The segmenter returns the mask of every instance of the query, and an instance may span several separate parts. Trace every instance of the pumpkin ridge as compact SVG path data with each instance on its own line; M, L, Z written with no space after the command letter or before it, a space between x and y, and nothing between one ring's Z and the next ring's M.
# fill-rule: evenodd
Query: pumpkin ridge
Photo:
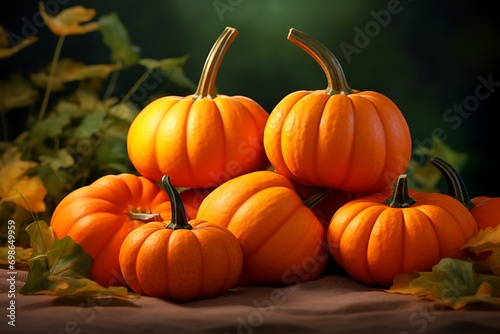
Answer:
M330 99L328 97L324 102L322 107L318 109L321 110L319 121L317 126L317 130L315 136L316 145L313 145L313 149L314 151L313 156L318 158L316 159L322 159L322 157L320 157L318 153L318 146L323 144L318 142L320 141L321 127L322 123L325 112L325 107ZM322 164L317 161L316 162L313 166L314 170L314 178L315 178L314 182L317 184L325 184L322 179L322 174L323 173L318 170Z
M228 261L230 258L226 242L226 235L218 233L218 232L222 231L217 228L212 230L212 226L209 229L207 225L203 231L205 234L209 234L213 237L218 239L225 252L226 258ZM224 275L221 276L225 278L225 281L219 280L217 288L213 290L218 294L224 291L229 279L230 279L229 274L229 266L223 268L227 269L226 270ZM200 290L199 295L201 295L202 290L202 286L201 282L205 282L204 275L201 276L203 277L200 281ZM197 231L196 228L193 228L193 231ZM203 249L200 250L203 252ZM205 263L205 261L202 262Z
M328 103L334 99L343 98L350 106L350 114L352 115L353 123L353 128L354 130L355 112L353 103L349 96L344 94L334 94L328 99L325 105L327 107ZM342 180L335 188L341 189L347 179L347 176L349 172L349 168L344 168L342 177L338 177L336 178ZM346 159L346 165L349 166L352 164L352 152L353 152L352 148L352 144L354 139L354 135L350 137L350 144L349 146L351 149L348 149L349 155ZM337 176L340 168L334 168L334 172ZM326 181L322 184L327 185L330 183ZM338 111L333 111L333 113L338 113ZM317 165L320 166L321 164L317 162ZM343 112L345 114L345 108ZM320 173L321 176L324 173ZM323 114L325 112L323 109ZM330 187L332 186L327 186Z
M363 260L363 272L365 272L369 279L369 281L375 282L377 281L371 271L367 255L372 231L377 220L383 211L385 211L385 208L379 205L368 207L362 209L353 217L352 221L358 219L362 222L367 225L371 225L366 241L363 245L362 252L358 250L360 254L365 254L362 256ZM365 212L369 210L376 212L378 211L377 215L373 217L370 214L370 221L367 220L366 216L369 215ZM345 236L345 232L351 224L350 222L344 230L340 242L341 243ZM343 258L342 253L339 253L342 259ZM363 218L359 218L362 214ZM343 259L343 264L346 261Z
M191 113L191 108L193 105L197 100L193 100L192 104L191 104L186 113L184 121L184 128L183 133L185 138L184 140L185 146L183 150L182 151L184 154L186 163L183 168L185 172L190 177L187 177L191 180L195 180L195 176L193 172L192 167L191 161L189 155L189 140L191 133L189 130L189 117Z
M401 210L403 214L403 218L406 226L408 221L407 217L414 211L413 215L418 215L421 219L425 220L426 224L429 226L433 233L434 245L435 246L437 251L435 254L436 258L440 258L440 255L442 251L441 246L438 235L433 223L431 221L428 215L417 207L419 206L414 204L414 207L410 208L413 210ZM403 259L407 257L403 256ZM404 269L404 266L400 267Z
M371 104L375 113L378 117L380 124L382 127L384 131L384 135L382 137L384 138L385 150L385 157L384 162L382 167L382 172L380 173L378 178L374 179L373 178L373 182L370 186L372 188L377 185L380 181L380 179L385 177L384 173L383 171L387 171L387 168L390 157L389 150L389 144L387 138L387 134L388 132L386 128L383 120L381 116L382 111L378 108L376 104L371 100L362 95L358 95L361 97L370 104Z
M309 104L305 102L315 103L318 97L324 97L323 107L327 103L329 96L324 94L324 91L311 91L310 93L300 97L293 106L289 109L284 121L282 129L286 127L287 123L292 122L295 128L301 129L300 135L307 130L307 134L300 137L312 137L309 128L313 128L309 111L303 106ZM305 166L301 168L296 167L304 164L296 161L308 161L305 156L309 154L311 150L303 148L303 140L297 139L298 131L294 132L295 137L288 139L294 142L295 150L285 150L287 154L282 154L284 163L290 171L294 177L307 183L313 183L317 182L316 169L313 165L310 171L315 175L309 178L303 176L304 171L302 170ZM282 134L281 139L282 152L284 147L283 143L286 142ZM316 133L315 138L317 142L319 125L315 127ZM319 120L321 120L322 112L323 111L317 112ZM316 154L311 154L312 158L316 157ZM289 133L285 133L287 137Z
M457 212L464 213L460 216L464 218L459 221L465 222L465 214L470 213L467 208L460 202L457 200L453 203L456 208L457 209L452 211L448 206L450 202L448 196L440 193L436 193L433 200L436 201L438 200L444 203L440 206L445 212L452 217L454 217L453 222L459 229L462 233L463 240L464 244L472 235L467 233L467 232L464 228L463 224L459 223L456 218Z
M200 272L199 278L201 278L197 280L198 284L196 296L202 296L204 291L203 290L203 283L205 279L206 274L205 265L201 265L203 266L200 266ZM196 231L203 231L201 230L196 230L196 228L194 228L190 231L194 231L193 236L195 236L191 239L194 239L199 250L200 255L202 264L205 264L204 250L199 239L201 235Z
M257 250L258 250L274 236L277 232L278 231L285 226L285 225L280 222L280 223L275 225L273 229L269 231L269 232L266 236L259 239L259 243L254 247L253 248L250 256L246 258L246 261L250 261L256 254ZM293 215L297 211L302 207L298 204L293 210L291 209L289 213L286 216L282 217L282 222L287 221L289 217ZM283 187L283 188L288 189L290 188ZM261 190L265 192L266 189ZM237 209L236 212L238 211Z
M349 95L346 95L351 106L350 111L350 112L353 116L352 117L353 122L352 120L353 133L350 139L351 143L350 144L349 156L346 160L348 164L344 167L345 171L344 176L342 179L342 181L338 184L337 188L341 190L345 189L345 185L349 179L349 170L351 165L352 165L354 157L354 145L353 143L357 135L356 132L356 112L355 105L352 99Z

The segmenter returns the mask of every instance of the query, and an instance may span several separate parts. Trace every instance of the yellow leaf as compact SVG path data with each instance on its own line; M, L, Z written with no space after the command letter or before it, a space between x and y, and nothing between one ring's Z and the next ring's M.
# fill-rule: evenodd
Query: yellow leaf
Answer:
M2 198L8 194L21 177L30 169L38 166L38 163L31 161L25 161L21 160L21 153L15 147L11 147L5 151L0 160L0 198Z
M0 112L2 112L17 108L20 108L32 105L35 103L38 96L38 91L33 87L29 81L25 79L21 72L15 72L10 75L9 80L0 83Z
M484 264L495 274L500 276L500 225L493 227L488 227L479 231L476 235L467 241L462 247L462 249L466 255L471 256L475 259L479 266Z
M106 79L111 72L121 69L121 65L117 64L106 64L86 65L68 58L64 58L59 60L54 74L52 90L55 91L59 91L64 89L64 83L74 81L96 78L97 79ZM35 85L42 88L46 88L48 84L50 75L50 66L46 66L42 71L29 75Z
M121 69L122 66L119 64L97 64L93 65L89 65L82 67L68 75L68 81L74 81L88 79L92 78L103 79L107 78L111 72Z
M46 205L44 201L45 196L47 195L47 191L41 180L37 177L31 177L25 176L21 177L13 187L6 195L2 200L12 202L25 208L26 210L34 212L44 212L46 209Z
M15 262L24 264L31 256L34 250L33 248L25 248L17 246L14 250ZM9 263L8 260L9 247L5 246L4 247L0 247L0 264L1 264L5 265Z
M6 30L0 25L0 59L10 57L24 48L32 44L38 40L38 38L34 36L30 36L22 40L17 44L13 46L10 45L8 38L8 34Z
M40 15L41 15L44 21L51 31L56 35L79 35L94 31L99 29L99 22L92 22L85 24L81 23L87 22L93 19L96 13L95 9L87 8L80 6L75 6L62 10L58 15L54 16L47 14L43 2L39 2Z

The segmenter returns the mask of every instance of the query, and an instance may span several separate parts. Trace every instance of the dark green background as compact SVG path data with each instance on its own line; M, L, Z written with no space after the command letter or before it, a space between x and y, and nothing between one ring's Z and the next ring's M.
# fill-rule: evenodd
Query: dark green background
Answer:
M352 89L377 91L391 98L400 108L409 123L414 143L428 142L433 131L440 129L446 136L446 143L458 151L469 153L470 158L462 174L473 197L479 195L500 196L494 162L498 153L497 127L492 118L500 103L500 85L484 100L458 125L443 118L447 110L475 96L480 76L500 83L499 61L500 57L498 11L494 1L399 1L398 14L392 14L386 26L375 23L375 16L395 1L261 0L182 0L162 1L112 0L61 1L60 9L79 4L97 9L97 18L115 11L127 29L134 44L141 48L141 57L158 59L191 55L185 66L186 75L196 84L210 47L226 26L236 27L240 33L227 53L218 74L217 87L220 92L229 95L245 95L257 101L269 111L287 94L300 89L321 89L326 87L326 79L321 69L313 59L286 39L288 30L293 27L315 37L337 55ZM0 60L1 77L16 69L34 72L51 61L57 38L44 26L35 31L40 41L11 58ZM61 57L70 57L90 64L110 62L109 50L103 43L99 31L81 36L67 36ZM38 10L38 1L5 1L0 4L0 23L9 31L21 35ZM144 70L138 66L121 71L114 95L123 95ZM346 57L341 45L357 47L359 52ZM377 26L379 31L371 30L361 46L359 32ZM18 116L9 112L9 121L15 129ZM171 92L187 94L192 92L171 87ZM215 5L222 5L226 9L217 11Z

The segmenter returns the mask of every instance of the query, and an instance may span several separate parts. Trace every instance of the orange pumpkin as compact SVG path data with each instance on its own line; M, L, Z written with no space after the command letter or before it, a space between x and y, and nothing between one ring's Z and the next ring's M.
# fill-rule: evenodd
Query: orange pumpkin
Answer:
M119 256L120 265L125 279L130 288L137 293L179 301L185 301L216 296L225 292L233 286L239 278L242 267L242 251L238 241L233 234L220 225L196 219L188 221L180 195L171 184L169 177L165 176L162 183L171 200L172 220L165 222L151 222L136 229L127 236L122 245Z
M449 195L460 201L464 206L468 208L470 212L475 219L479 230L489 227L495 227L500 224L500 197L477 196L471 199L465 183L463 179L456 169L449 163L438 157L430 158L430 161L435 167L439 169L447 182Z
M330 258L325 241L325 232L319 220L309 208L305 206L291 182L284 176L272 171L257 171L231 179L215 189L204 199L199 208L197 218L219 224L230 230L240 242L243 253L243 266L241 278L237 284L265 283L280 284L291 284L315 279L323 272Z
M291 93L281 100L271 112L264 133L264 147L269 160L276 170L297 184L319 186L351 192L370 193L381 190L394 182L401 173L405 172L411 157L411 138L408 124L398 107L387 97L379 93L371 91L360 92L352 89L348 86L342 69L338 61L330 51L316 40L292 27L287 38L303 49L321 65L327 77L328 87L324 90L302 90Z
M69 236L82 247L83 251L93 258L93 264L90 271L92 279L103 286L124 285L118 259L119 250L124 239L133 230L148 221L158 219L170 219L171 209L168 195L157 185L149 179L125 173L117 175L105 175L91 184L77 189L68 194L56 207L51 218L50 225L58 239Z
M237 35L237 29L227 27L216 42L206 60L196 92L188 96L168 96L157 99L146 106L133 121L128 132L127 147L130 160L140 174L160 183L163 175L170 175L174 187L205 188L212 188L233 177L260 169L267 161L262 142L264 128L269 115L256 101L244 96L228 96L215 93L215 78L223 58L229 46Z
M336 262L354 278L366 284L376 286L390 286L396 274L411 273L418 271L430 271L433 265L437 264L441 258L462 258L461 247L466 241L477 233L477 227L474 219L468 210L457 200L449 195L438 193L424 193L408 189L407 178L404 173L398 179L395 188L376 193L350 201L339 209L332 218L327 234L329 249Z

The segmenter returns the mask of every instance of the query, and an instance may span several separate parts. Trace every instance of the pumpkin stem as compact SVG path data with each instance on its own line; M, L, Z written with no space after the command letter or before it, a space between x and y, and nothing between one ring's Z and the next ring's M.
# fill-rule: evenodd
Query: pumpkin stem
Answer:
M326 89L326 93L331 95L338 94L351 94L356 92L348 86L344 72L339 62L332 52L317 40L306 34L291 27L287 39L300 47L314 59L316 60L326 74L328 85Z
M226 52L234 39L238 35L238 31L234 28L230 27L226 27L214 44L206 59L196 91L192 97L193 100L205 98L211 98L215 96L215 81L218 70Z
M388 199L383 202L388 205L392 208L403 208L408 207L413 204L417 202L415 199L409 196L407 175L402 173L398 178L392 194Z
M332 189L326 189L324 190L319 192L302 200L303 204L312 210L317 205L325 198L332 193Z
M468 191L462 178L459 174L457 170L450 164L442 159L438 157L434 157L429 160L443 175L448 187L448 191L449 195L460 201L468 210L472 209L475 205L471 200Z
M164 227L175 230L180 229L192 229L192 226L188 222L187 216L185 210L182 200L178 192L172 185L170 181L170 177L166 175L162 177L162 186L166 191L168 195L171 202L171 206L172 216L171 220L169 224Z

